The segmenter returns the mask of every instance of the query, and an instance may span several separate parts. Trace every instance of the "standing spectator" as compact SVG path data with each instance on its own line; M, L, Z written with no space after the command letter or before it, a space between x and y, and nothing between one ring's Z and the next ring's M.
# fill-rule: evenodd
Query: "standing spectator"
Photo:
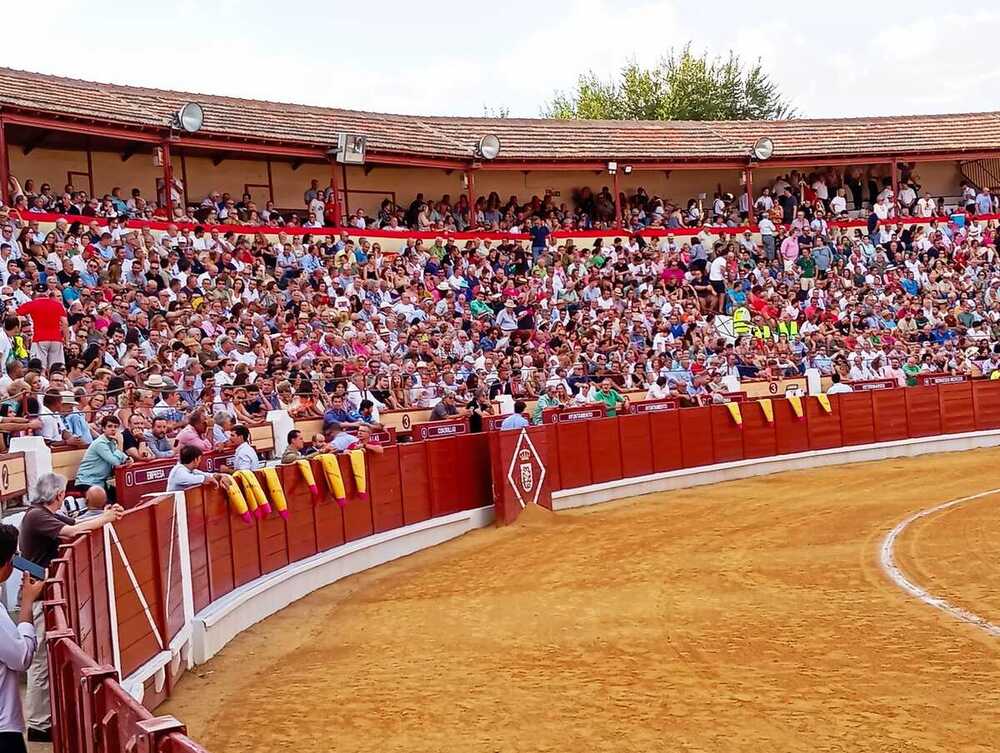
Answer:
M23 735L25 728L19 689L19 675L31 666L38 643L33 617L33 607L41 595L44 584L43 580L35 581L24 573L20 595L20 605L18 623L14 623L6 609L0 609L0 750L16 753L26 753ZM13 569L12 560L17 551L18 531L14 526L2 524L0 531L0 582L5 582L11 577Z
M99 515L75 524L73 520L59 512L65 497L67 479L59 474L47 473L41 475L36 483L35 500L22 519L19 537L19 549L24 558L46 569L57 554L60 543L118 520L123 516L125 510L116 504ZM44 641L44 618L41 605L36 601L31 608L38 644L28 674L26 702L28 734L28 741L51 742L51 715L47 651Z
M617 416L618 407L625 408L628 404L628 399L618 392L610 378L604 378L601 383L599 389L594 392L593 398L595 402L603 403L606 407L606 416L611 417Z
M524 416L527 406L526 402L522 400L517 400L514 404L514 408L513 413L505 418L500 427L501 430L513 430L527 427L531 424Z
M32 324L32 333L31 356L40 360L43 369L47 369L57 363L65 363L64 342L70 337L66 310L60 300L59 290L52 290L47 294L22 304L17 310L18 315L30 317Z

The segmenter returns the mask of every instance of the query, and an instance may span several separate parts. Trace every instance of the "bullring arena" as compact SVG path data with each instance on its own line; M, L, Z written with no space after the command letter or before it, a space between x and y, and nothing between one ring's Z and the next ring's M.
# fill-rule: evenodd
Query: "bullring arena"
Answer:
M488 753L598 751L985 753L1000 749L1000 270L1000 120L996 113L856 119L638 123L388 115L103 84L0 68L0 256L8 265L0 295L8 309L0 495L5 522L22 525L31 506L46 505L101 524L64 536L48 568L40 617L45 633L41 704L53 753L242 753L269 752ZM39 300L60 306L58 338L46 342L32 312ZM17 610L17 572L5 585L6 607ZM72 498L38 492L54 479Z
M998 696L997 637L921 603L893 584L879 565L880 543L897 521L920 509L997 485L991 470L1000 450L979 451L796 472L636 498L568 513L537 513L510 527L482 531L318 591L237 638L215 659L186 678L167 707L212 751L416 751L681 750L700 751L995 750L1000 741L994 711ZM901 570L932 593L994 622L1000 617L996 590L1000 491L915 523L898 538L896 549Z

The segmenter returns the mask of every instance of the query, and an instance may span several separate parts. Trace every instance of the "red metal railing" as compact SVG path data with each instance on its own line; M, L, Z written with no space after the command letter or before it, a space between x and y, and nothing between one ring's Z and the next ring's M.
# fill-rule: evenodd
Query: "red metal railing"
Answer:
M53 719L53 749L57 753L206 753L205 749L186 736L184 726L172 717L156 717L124 691L113 666L98 663L80 648L78 635L72 624L67 597L74 591L72 559L66 556L52 561L44 605ZM99 531L88 538L100 536Z

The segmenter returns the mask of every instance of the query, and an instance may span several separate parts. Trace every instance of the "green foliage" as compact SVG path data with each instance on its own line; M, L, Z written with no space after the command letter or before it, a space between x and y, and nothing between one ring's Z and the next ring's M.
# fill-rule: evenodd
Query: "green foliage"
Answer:
M617 80L602 80L592 71L579 77L575 92L568 95L558 91L542 112L545 117L564 119L647 120L710 120L781 119L795 117L795 111L781 95L777 85L763 69L759 59L746 68L738 55L731 51L725 59L692 54L689 43L678 53L672 50L652 68L644 69L633 61L624 66Z

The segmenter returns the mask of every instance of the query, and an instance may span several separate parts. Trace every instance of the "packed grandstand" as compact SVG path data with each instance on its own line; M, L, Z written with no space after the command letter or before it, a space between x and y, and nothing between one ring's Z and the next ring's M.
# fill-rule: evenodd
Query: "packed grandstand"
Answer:
M520 402L528 423L541 424L545 409L595 405L612 417L628 396L690 407L727 403L750 385L817 375L834 393L870 381L913 387L923 375L1000 377L1000 206L992 124L977 116L762 123L624 125L409 118L202 97L207 129L194 138L166 125L168 114L190 97L2 70L0 74L0 294L6 311L0 343L3 441L36 436L52 451L83 451L70 491L113 490L114 467L177 456L184 447L235 449L276 410L317 427L309 449L335 451L341 430L382 429L393 412L420 411L426 421L466 418L473 433ZM369 164L347 168L324 156L343 128L369 134ZM504 146L492 168L474 149L475 137L495 132ZM774 134L774 159L758 162L747 156L755 139Z

